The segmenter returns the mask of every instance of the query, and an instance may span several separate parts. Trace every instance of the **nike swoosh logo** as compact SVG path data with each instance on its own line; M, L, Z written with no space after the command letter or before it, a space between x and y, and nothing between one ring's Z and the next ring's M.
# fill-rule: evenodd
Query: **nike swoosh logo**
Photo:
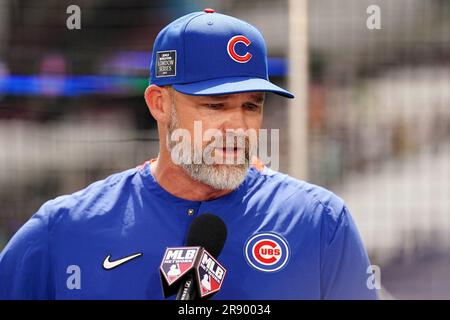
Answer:
M138 254L131 255L114 261L110 261L111 255L108 255L103 262L103 268L107 270L109 270L117 267L131 260L139 257L143 255L142 253L136 253Z

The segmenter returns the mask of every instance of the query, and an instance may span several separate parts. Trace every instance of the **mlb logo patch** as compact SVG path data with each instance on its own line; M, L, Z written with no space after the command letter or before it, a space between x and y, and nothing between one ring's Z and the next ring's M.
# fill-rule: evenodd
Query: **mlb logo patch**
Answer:
M275 272L280 270L285 267L288 262L290 255L290 251L288 243L282 236L272 232L265 232L261 233L258 233L250 237L246 242L244 249L244 254L248 264L257 270L265 272Z
M170 285L176 281L193 268L200 249L199 247L182 247L178 248L167 248L165 253L164 258L160 266L160 270L169 285Z
M224 280L226 273L226 269L210 254L204 249L199 260L199 265L197 269L197 280L199 285L200 291L200 295L202 298L215 292L219 291Z

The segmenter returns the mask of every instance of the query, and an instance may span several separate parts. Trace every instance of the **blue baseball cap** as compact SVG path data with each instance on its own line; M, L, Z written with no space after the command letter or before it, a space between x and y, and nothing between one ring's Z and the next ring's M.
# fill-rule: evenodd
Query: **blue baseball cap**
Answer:
M206 9L202 12L196 12L188 14L174 21L161 30L155 40L152 55L150 75L150 84L161 86L172 85L175 90L190 95L220 95L255 91L272 92L290 98L294 97L292 93L275 85L269 81L267 63L267 51L264 39L258 29L248 23L233 17L217 13L212 9Z

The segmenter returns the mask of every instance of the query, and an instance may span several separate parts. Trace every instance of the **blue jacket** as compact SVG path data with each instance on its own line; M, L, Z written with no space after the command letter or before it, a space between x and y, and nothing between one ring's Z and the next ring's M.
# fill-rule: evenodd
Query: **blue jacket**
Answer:
M221 290L212 299L377 299L377 293L367 287L369 260L351 215L343 200L328 190L268 169L251 167L245 180L238 189L220 198L208 201L190 201L176 197L160 187L150 172L151 163L147 162L142 166L113 175L73 194L58 197L45 203L15 235L0 254L0 299L164 299L158 270L166 247L182 246L190 223L198 215L210 213L220 216L227 225L228 235L223 250L218 259L228 271ZM112 269L104 269L103 264L109 255L109 261L115 261L132 255L136 257Z

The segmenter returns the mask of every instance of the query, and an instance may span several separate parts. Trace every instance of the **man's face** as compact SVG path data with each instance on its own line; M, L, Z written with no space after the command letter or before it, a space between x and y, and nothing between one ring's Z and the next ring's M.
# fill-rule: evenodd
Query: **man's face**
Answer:
M256 151L258 133L262 123L262 116L264 97L264 93L258 92L241 93L219 96L193 96L182 94L170 88L172 99L172 110L171 118L167 127L167 146L173 160L178 160L179 165L193 178L217 189L235 189L243 180L247 172L251 157ZM188 158L185 151L181 157L176 147L180 140L178 133L188 133L190 140L184 139L184 143L189 142L191 151Z

